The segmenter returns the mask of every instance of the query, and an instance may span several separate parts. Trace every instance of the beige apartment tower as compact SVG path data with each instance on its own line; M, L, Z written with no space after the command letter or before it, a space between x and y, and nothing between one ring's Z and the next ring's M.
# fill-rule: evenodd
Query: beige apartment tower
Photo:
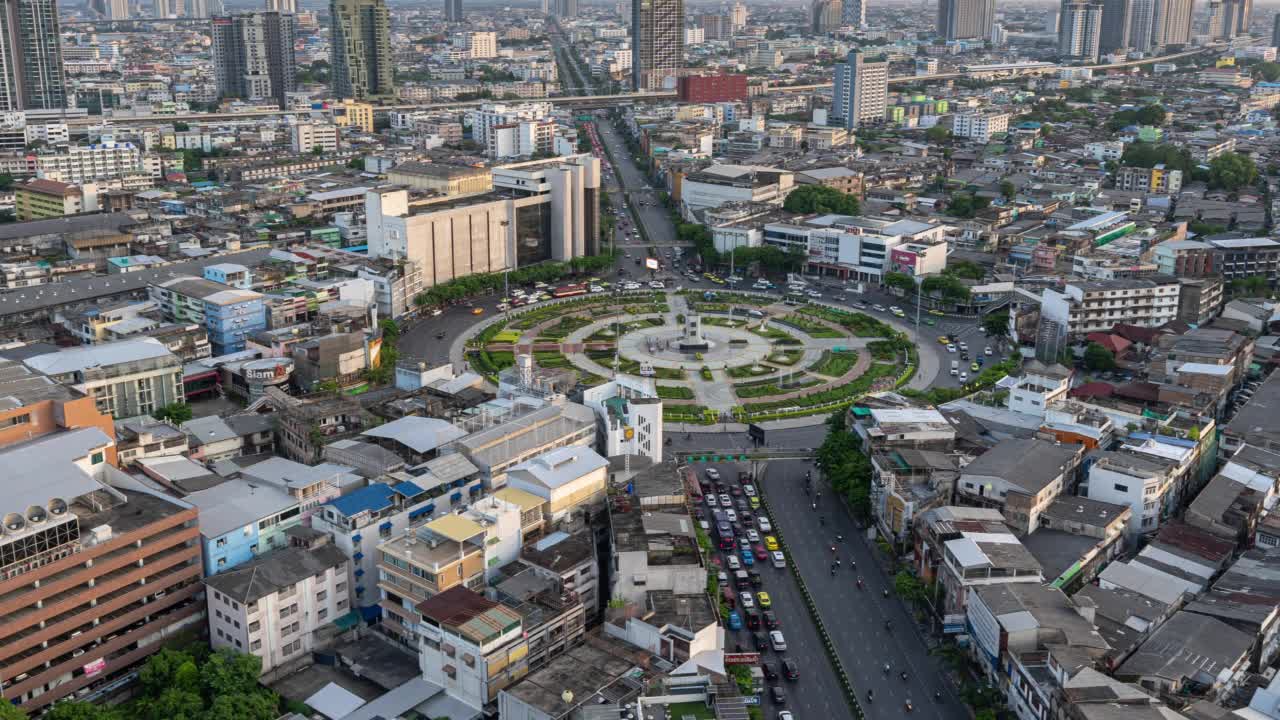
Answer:
M331 66L333 94L340 98L362 99L394 96L393 61L389 35L389 15L385 0L331 0L330 6L331 24Z

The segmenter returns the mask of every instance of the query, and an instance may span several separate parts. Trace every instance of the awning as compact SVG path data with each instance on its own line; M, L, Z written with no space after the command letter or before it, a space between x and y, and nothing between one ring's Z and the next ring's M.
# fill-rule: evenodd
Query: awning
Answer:
M420 508L410 511L409 516L408 515L410 521L416 520L418 518L429 515L434 511L434 504L429 504Z
M456 492L451 495L451 502L455 502L459 501L462 497L462 492Z
M469 489L469 493L472 495L476 495L480 493L482 489L482 485L476 484Z
M379 529L383 531L391 530L394 524L390 521L386 521L379 526Z

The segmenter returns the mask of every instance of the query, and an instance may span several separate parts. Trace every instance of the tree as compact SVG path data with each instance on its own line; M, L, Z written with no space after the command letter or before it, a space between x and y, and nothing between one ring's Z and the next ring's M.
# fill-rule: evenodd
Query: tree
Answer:
M1268 287L1268 279L1264 276L1252 276L1233 280L1229 284L1229 291L1233 296L1256 297L1266 296Z
M1275 82L1280 79L1280 63L1272 62L1262 62L1254 67L1255 74L1259 76L1266 82Z
M1086 348L1084 355L1084 363L1087 369L1101 371L1110 370L1115 367L1115 361L1114 354L1107 348L1097 343L1090 343Z
M934 275L925 278L921 284L921 290L927 294L940 296L945 299L957 302L966 302L970 297L971 293L967 285L957 278L950 275Z
M118 720L121 716L116 710L95 705L91 703L78 701L63 701L55 704L42 716L43 720Z
M860 205L856 197L842 193L835 189L819 185L803 185L790 192L784 204L784 209L789 212L798 214L819 213L829 213L845 215L859 215Z
M1000 184L1000 191L1003 198L1007 201L1011 201L1016 197L1017 190L1013 183L1007 180L1003 180Z
M961 218L972 218L981 210L989 206L990 202L988 198L975 195L971 193L956 192L950 195L947 210L951 215Z
M1009 315L1005 313L984 316L982 320L982 327L987 334L998 337L1005 337L1008 333Z
M916 288L915 280L911 276L904 273L896 272L889 272L884 275L883 282L884 285L901 290L904 292L914 292Z
M974 262L967 260L949 261L944 271L944 273L952 276L980 281L986 277L986 270L981 266Z
M897 573L894 578L894 585L895 593L901 598L910 602L919 602L925 600L925 590L923 585L916 577L906 570L902 570Z
M0 702L0 720L24 720L28 717L25 711L8 702Z
M175 425L179 425L192 419L193 415L193 411L189 405L185 403L174 403L159 409L152 412L152 416L159 420L168 420Z
M1211 161L1209 171L1211 187L1235 191L1242 187L1250 186L1257 182L1258 171L1252 158L1238 153L1228 152L1218 156Z
M175 132L184 132L189 131L190 127L188 123L180 121L174 121L173 126Z
M943 126L935 125L927 130L925 134L928 142L941 144L950 140L952 136L951 131Z

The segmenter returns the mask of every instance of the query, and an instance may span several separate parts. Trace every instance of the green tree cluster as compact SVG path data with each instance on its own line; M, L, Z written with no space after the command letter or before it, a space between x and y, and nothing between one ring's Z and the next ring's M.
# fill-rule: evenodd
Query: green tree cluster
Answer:
M1266 276L1253 276L1232 280L1228 285L1228 290L1232 296L1243 297L1266 297L1269 293L1269 283Z
M956 302L967 302L971 294L968 286L959 279L951 275L942 274L929 276L922 281L921 290L927 294L940 296L944 299Z
M509 275L509 283L516 285L532 284L538 282L556 282L573 274L601 272L613 265L614 255L607 254L573 259L567 262L545 262L512 271ZM419 306L448 304L485 293L502 290L504 282L502 273L486 273L462 277L436 286L416 297L414 302Z
M175 425L179 425L192 419L193 415L192 407L185 403L174 403L163 407L156 410L151 413L153 417L159 420L167 420L171 422Z
M1258 64L1253 68L1254 74L1258 76L1266 82L1275 82L1280 79L1280 63L1272 62L1263 62Z
M998 337L1005 337L1008 333L1008 326L1010 317L1008 313L985 315L981 322L983 329L986 334Z
M378 366L367 368L364 373L365 379L374 384L389 384L394 380L395 367L399 357L398 342L400 335L400 330L395 320L388 318L379 321L379 326L382 336L382 343L380 349Z
M829 213L847 215L858 215L860 211L860 204L856 197L841 192L835 189L819 185L803 185L790 192L784 204L784 209L789 212L798 214L819 213Z
M1232 152L1227 152L1211 160L1209 167L1209 183L1211 188L1225 189L1233 192L1243 187L1251 186L1257 182L1258 176L1258 170L1253 160L1249 156Z
M915 280L909 275L899 272L889 272L884 275L883 284L890 287L900 290L906 293L914 292L916 288Z
M986 276L986 270L981 266L974 262L967 260L957 260L953 261L949 261L944 273L955 277L969 279L976 281L982 281Z
M257 683L262 661L255 656L223 650L211 653L207 647L194 645L186 650L164 649L152 656L139 672L138 696L124 705L108 706L75 701L57 703L42 717L46 720L275 720L281 713L280 697Z
M1182 171L1186 177L1193 171L1194 165L1189 151L1185 148L1170 144L1156 144L1141 142L1135 142L1126 147L1121 158L1121 165L1136 167L1149 168L1161 163L1168 169Z
M853 509L866 517L870 512L870 485L872 478L872 470L870 462L859 446L858 439L847 426L844 410L837 410L827 421L828 433L817 453L817 463L835 491L847 500Z
M963 218L972 218L980 211L990 205L990 199L965 192L957 192L950 195L946 211L954 217Z
M1115 131L1131 125L1150 125L1157 126L1163 124L1167 116L1167 112L1164 107L1158 104L1154 104L1135 109L1122 110L1113 114L1108 122L1108 128Z
M1112 370L1115 366L1115 359L1114 355L1110 350L1098 343L1089 343L1085 350L1083 359L1086 368L1091 370L1100 371Z

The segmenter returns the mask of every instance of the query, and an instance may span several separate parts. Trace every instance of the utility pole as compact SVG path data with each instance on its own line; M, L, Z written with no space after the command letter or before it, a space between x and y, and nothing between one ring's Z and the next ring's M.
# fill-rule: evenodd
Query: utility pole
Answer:
M921 342L920 325L920 319L922 299L922 280L917 280L917 303L915 324L916 338L917 345Z

